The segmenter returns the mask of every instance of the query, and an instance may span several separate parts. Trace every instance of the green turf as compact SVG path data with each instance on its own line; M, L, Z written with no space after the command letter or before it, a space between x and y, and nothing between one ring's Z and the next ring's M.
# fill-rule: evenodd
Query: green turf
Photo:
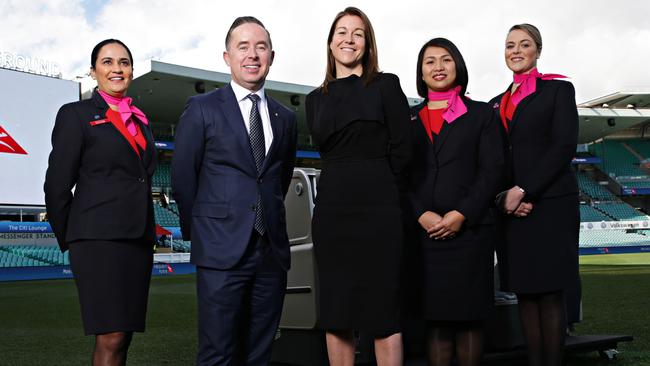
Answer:
M627 254L613 254L591 255L586 255L580 256L580 264L583 265L650 265L650 253L629 253Z
M6 366L49 365L89 365L94 339L83 335L76 289L72 280L54 280L52 281L28 281L0 283L0 365ZM135 334L129 354L129 365L193 365L196 349L196 308L194 276L186 275L169 277L154 277L151 284L146 333Z
M92 337L83 336L75 287L71 280L0 282L0 365L6 366L55 365L89 365L93 342ZM582 265L581 269L583 284L584 321L577 327L576 334L627 334L635 336L634 342L621 344L616 366L650 365L650 266L614 266ZM154 277L152 281L146 333L135 335L129 355L129 365L193 365L196 348L196 305L193 275ZM600 360L597 354L593 353L569 357L568 365L583 366L612 364Z

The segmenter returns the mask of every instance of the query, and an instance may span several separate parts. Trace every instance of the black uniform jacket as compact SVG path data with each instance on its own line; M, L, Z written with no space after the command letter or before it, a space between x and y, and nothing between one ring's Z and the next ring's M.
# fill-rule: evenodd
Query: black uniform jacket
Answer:
M102 240L127 239L144 239L152 242L155 238L153 209L151 195L151 180L156 164L154 140L149 127L137 121L147 143L145 151L137 152L112 122L107 119L108 105L96 91L90 99L66 104L59 109L52 135L52 146L44 187L47 212L50 223L62 251L66 250L70 242L81 239Z
M571 161L575 155L578 132L578 117L573 84L566 81L538 79L535 92L523 99L517 107L507 130L500 122L507 162L507 184L502 188L507 189L515 185L522 187L526 192L524 202L534 202L540 199L569 195L578 193L576 178L571 166ZM493 99L490 103L497 118L501 121L499 114L500 103L504 92Z
M445 121L439 135L433 134L433 143L429 138L418 113L426 106L426 102L412 108L412 120L414 152L412 161L408 171L409 199L413 215L416 220L426 211L433 211L440 215L456 209L466 217L465 226L494 223L489 208L503 183L504 158L502 137L498 124L489 105L463 98L468 111L450 124Z

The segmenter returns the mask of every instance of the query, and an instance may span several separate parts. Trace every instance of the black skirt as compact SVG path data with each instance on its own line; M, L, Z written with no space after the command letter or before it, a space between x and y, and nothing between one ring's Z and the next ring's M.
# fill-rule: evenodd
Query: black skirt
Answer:
M100 334L115 332L143 332L145 328L146 311L153 260L153 245L144 240L115 240L111 241L91 240L81 240L70 243L69 251L71 267L78 291L85 335Z
M575 286L575 282L579 277L578 253L579 227L579 210L578 201L575 195L542 199L535 203L530 215L524 218L507 217L504 223L505 229L504 264L502 274L506 277L502 284L510 291L525 294L531 294L565 290L571 286Z
M463 228L457 236L449 240L438 240L430 239L423 230L421 235L423 278L423 314L425 319L435 321L478 321L486 319L493 305L493 278L494 258L493 254L495 231L493 225L481 225L471 228Z

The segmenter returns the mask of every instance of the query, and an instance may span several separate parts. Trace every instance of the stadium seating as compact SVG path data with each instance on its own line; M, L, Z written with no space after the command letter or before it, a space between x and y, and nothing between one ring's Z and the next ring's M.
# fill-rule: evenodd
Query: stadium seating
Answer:
M624 142L638 153L645 158L650 158L650 139L627 139L629 140L624 140Z
M617 199L612 193L590 178L586 174L582 172L578 172L576 175L578 182L580 190L584 193L590 197L595 200L604 201L612 201Z
M580 206L580 222L590 222L609 221L614 220L610 217L588 205L582 204Z
M650 188L650 181L626 181L620 182L619 180L619 182L623 188Z
M160 162L157 166L152 179L152 186L154 187L167 188L171 187L171 164L167 163Z
M154 201L154 207L155 219L156 223L162 226L167 227L180 227L178 215L174 212L168 209L164 208L158 203Z
M626 149L623 143L627 140L606 140L601 143L589 145L589 151L603 160L603 164L595 164L612 177L633 176L644 176L647 174L639 168L639 159Z
M173 240L173 250L176 252L186 252L184 253L190 252L191 248L191 242L189 241L177 240Z
M595 230L591 231L581 231L579 239L580 248L607 247L641 246L646 246L650 244L648 236L637 233L628 233L624 230Z
M642 213L636 210L627 204L620 202L613 202L611 203L599 203L595 205L595 208L609 216L610 216L617 220L622 221L628 221L649 220L650 218Z
M6 245L0 246L0 267L12 267L35 266L64 265L69 265L69 257L68 252L62 254L57 246L52 246Z

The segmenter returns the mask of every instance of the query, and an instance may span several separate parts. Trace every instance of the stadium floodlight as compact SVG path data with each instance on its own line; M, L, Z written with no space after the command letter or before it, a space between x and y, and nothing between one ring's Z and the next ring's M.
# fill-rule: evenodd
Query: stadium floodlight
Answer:
M631 109L632 109L636 108L635 104L630 104L632 103L628 104L627 103L626 108Z
M609 108L610 107L609 104L605 103L603 103L602 106L602 108Z

